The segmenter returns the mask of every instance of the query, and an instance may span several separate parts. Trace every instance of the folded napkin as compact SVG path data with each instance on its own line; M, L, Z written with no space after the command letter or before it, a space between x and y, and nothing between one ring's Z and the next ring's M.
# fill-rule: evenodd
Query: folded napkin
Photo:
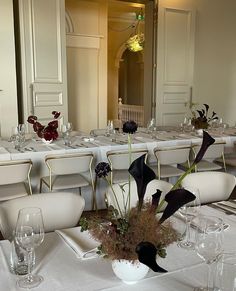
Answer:
M101 244L100 243L94 240L91 236L88 231L80 232L80 228L76 227L76 228L65 229L61 230L57 230L55 231L64 241L70 248L72 248L75 253L76 253L77 257L83 260L90 259L98 257L97 251L97 247Z

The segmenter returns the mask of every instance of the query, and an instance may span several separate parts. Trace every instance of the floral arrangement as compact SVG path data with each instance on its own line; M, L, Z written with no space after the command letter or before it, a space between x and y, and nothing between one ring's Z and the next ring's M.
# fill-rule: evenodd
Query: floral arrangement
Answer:
M53 118L53 120L49 122L47 126L42 125L38 120L37 116L32 116L34 115L29 116L27 120L28 122L29 123L33 125L34 133L35 131L38 136L38 137L43 138L47 141L55 140L59 137L58 133L57 129L58 129L58 119L60 115L60 112L54 111L52 112Z
M180 207L196 198L191 192L180 188L181 182L187 174L194 170L195 166L203 157L208 147L216 141L204 130L202 146L190 168L180 177L169 193L166 194L164 199L161 200L161 191L158 189L153 193L151 202L144 201L144 196L146 189L148 183L157 177L155 174L145 163L145 154L134 161L133 161L128 170L134 179L137 185L138 198L139 200L136 207L130 208L130 180L125 184L129 183L129 191L127 197L123 200L126 206L122 212L119 206L117 197L109 178L109 174L111 169L108 163L102 162L96 166L95 171L98 178L104 178L110 186L119 209L109 206L107 216L103 219L96 217L89 220L83 217L80 221L81 231L88 230L95 239L101 242L99 253L112 260L118 259L119 260L124 259L134 261L138 259L141 263L145 264L156 272L167 272L156 263L156 256L165 257L166 253L165 248L170 244L177 240L178 234L167 219L175 213ZM131 134L136 131L137 125L133 122L126 122L123 127L123 131L128 133L128 145L131 146ZM161 216L157 214L161 208L165 201L167 205ZM125 185L120 185L121 191Z
M195 129L207 129L211 121L215 120L219 119L218 118L215 112L213 111L210 117L208 115L209 109L209 105L207 104L203 104L204 108L203 108L200 110L192 111L192 115L193 115L191 122Z

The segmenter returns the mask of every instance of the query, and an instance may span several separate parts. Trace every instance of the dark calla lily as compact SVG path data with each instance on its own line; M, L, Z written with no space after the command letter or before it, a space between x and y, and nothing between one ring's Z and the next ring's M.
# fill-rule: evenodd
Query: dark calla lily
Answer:
M158 189L157 189L155 194L152 195L152 209L155 211L157 208L159 204L160 199L162 191Z
M128 170L135 180L137 185L138 196L139 200L138 209L140 210L142 206L145 193L147 185L149 182L156 178L156 175L153 170L148 167L145 163L145 154L141 156L134 161L133 161Z
M48 127L50 127L52 129L57 129L58 127L58 121L56 120L54 120L48 123Z
M135 122L131 120L132 121L128 121L123 124L123 132L126 133L132 134L136 132L138 127L136 122Z
M165 199L166 202L168 203L159 221L161 223L162 223L171 216L181 207L187 203L191 202L192 201L197 197L186 189L175 189L177 190L173 190L166 194Z
M206 131L203 131L203 139L201 147L194 161L194 164L196 164L201 161L203 157L209 146L213 144L215 141L215 139L210 136Z
M146 265L150 268L155 272L163 272L161 273L167 272L167 271L159 266L156 262L157 249L152 243L148 242L141 242L136 246L136 250L135 250L138 255L138 258L140 262Z

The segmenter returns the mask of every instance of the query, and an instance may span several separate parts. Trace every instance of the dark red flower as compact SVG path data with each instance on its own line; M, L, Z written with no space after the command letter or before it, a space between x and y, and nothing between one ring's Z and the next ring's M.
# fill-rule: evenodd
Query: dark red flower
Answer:
M56 119L60 116L60 112L54 111L51 113L54 115L54 119Z
M56 120L54 120L48 123L48 127L49 127L53 129L57 129L58 127L58 121Z
M27 120L30 124L34 124L37 119L37 117L32 115L30 116L29 116Z

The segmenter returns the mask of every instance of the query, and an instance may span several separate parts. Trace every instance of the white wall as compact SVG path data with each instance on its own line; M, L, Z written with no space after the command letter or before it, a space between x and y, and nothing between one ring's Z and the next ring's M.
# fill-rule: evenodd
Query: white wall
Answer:
M218 116L223 117L224 121L234 125L236 120L236 40L236 0L230 0L225 1L219 0L195 0L195 3L197 11L196 36L195 63L194 86L193 93L194 99L200 103L208 103L211 109L217 112Z
M13 18L13 8L11 0L0 0L0 91L0 121L1 135L4 137L9 137L11 134L11 128L18 124L17 96L16 85L15 53L14 35Z

